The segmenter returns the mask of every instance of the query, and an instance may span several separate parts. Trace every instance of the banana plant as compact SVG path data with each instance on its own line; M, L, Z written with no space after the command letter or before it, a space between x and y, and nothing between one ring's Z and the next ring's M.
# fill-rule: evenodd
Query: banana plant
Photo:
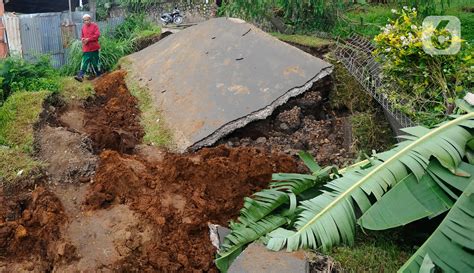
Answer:
M474 272L474 266L474 180L471 178L471 182L453 206L439 226L427 240L416 252L402 267L398 272L419 272L425 258L429 256L433 264L443 270L443 272Z
M296 215L285 215L289 219L295 219L282 224L276 229L266 235L267 248L276 251L285 248L289 251L305 248L321 249L326 250L337 244L343 243L351 245L354 241L356 223L366 229L380 230L400 226L425 217L431 218L449 211L445 219L449 224L442 224L427 242L424 252L417 253L402 270L413 272L419 270L421 266L428 267L431 261L435 266L454 270L470 268L470 272L474 270L473 259L474 242L472 218L474 214L470 208L472 200L464 196L472 194L470 190L474 171L474 166L466 162L474 147L473 135L474 131L474 113L470 113L446 122L431 130L423 127L406 128L404 140L391 150L374 156L362 164L358 164L331 175L334 179L322 185L318 184L316 194L310 198L306 198L303 193L296 194L298 206L293 210ZM452 259L443 259L442 249L454 249L464 262L457 262ZM259 209L255 206L247 208L246 215L259 215L252 209ZM278 210L267 210L262 216L278 215ZM250 220L241 225L252 229L254 222ZM285 208L293 207L292 202L284 201ZM453 211L464 211L463 216ZM264 232L258 234L263 237Z
M468 130L474 128L474 113L470 113L448 122L447 122L432 130L420 126L404 129L410 135L394 149L379 155L371 161L373 166L367 169L358 169L348 172L343 176L326 184L322 194L312 199L301 202L302 211L295 224L295 230L278 229L269 234L271 238L267 246L270 249L277 251L285 247L289 252L302 248L322 248L326 251L333 246L341 243L350 244L354 243L356 218L356 208L363 214L372 206L369 196L373 196L379 201L387 191L411 174L419 181L427 171L430 161L435 159L439 161L442 166L454 174L469 175L464 171L457 168L465 154L466 143L473 137Z
M297 196L328 181L330 172L333 167L328 167L323 169L316 163L311 155L302 151L299 156L312 173L311 175L299 174L273 174L272 181L269 188L256 193L250 198L245 198L243 207L240 212L241 216L238 218L238 222L230 224L232 231L226 238L217 256L216 265L222 272L226 272L229 266L236 257L240 254L247 244L252 242L269 233L279 227L291 222L291 218L295 213L297 202ZM275 215L270 214L279 209L279 213Z

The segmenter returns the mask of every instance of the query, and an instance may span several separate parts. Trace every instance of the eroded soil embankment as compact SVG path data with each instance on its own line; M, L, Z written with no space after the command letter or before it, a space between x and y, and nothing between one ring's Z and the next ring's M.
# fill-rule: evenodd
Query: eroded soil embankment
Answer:
M118 71L105 76L96 83L96 96L87 100L83 105L61 107L61 112L57 109L47 109L51 112L37 131L38 156L47 162L50 180L41 182L42 187L17 187L7 192L2 189L0 196L0 271L30 270L68 272L77 270L92 271L102 270L135 271L151 270L161 272L217 272L213 262L215 251L210 242L208 232L208 222L226 225L229 220L236 217L245 197L266 186L273 172L294 172L297 168L292 158L286 156L266 153L254 148L230 148L222 146L202 150L196 153L181 155L166 153L149 146L136 146L144 135L139 123L139 113L135 98L128 93L123 78L125 73ZM73 163L57 154L72 153L72 149L83 152L88 157L80 156ZM69 145L61 145L61 138L49 136L58 132L68 140ZM97 169L93 163L97 161Z

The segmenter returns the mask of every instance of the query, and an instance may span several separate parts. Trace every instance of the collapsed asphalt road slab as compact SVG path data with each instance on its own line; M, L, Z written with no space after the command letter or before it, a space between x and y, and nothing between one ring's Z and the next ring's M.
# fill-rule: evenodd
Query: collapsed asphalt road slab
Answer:
M149 89L156 107L162 112L168 126L172 130L178 150L183 151L187 149L192 150L212 145L222 137L239 128L243 127L254 120L263 119L271 115L275 108L286 103L290 98L301 94L310 88L314 83L332 72L332 65L282 42L252 25L238 19L228 18L215 18L186 29L168 37L153 45L129 56L123 63L128 65L130 76Z

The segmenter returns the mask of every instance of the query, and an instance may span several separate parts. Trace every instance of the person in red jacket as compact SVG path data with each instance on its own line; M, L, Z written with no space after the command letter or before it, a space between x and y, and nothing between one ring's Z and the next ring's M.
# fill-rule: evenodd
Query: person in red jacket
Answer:
M99 57L99 52L100 46L99 42L100 32L98 25L92 22L90 14L85 14L83 17L83 21L84 23L82 29L81 36L83 55L80 70L75 78L77 80L81 82L83 81L84 74L87 72L89 67L92 72L95 76L100 76Z

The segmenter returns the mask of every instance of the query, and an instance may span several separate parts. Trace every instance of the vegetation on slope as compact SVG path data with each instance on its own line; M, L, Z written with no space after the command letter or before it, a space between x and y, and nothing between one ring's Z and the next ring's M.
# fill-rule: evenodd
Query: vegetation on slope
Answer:
M408 272L418 272L421 266L427 264L446 270L470 271L474 270L474 264L465 261L472 261L474 257L470 249L472 242L469 227L473 225L474 219L470 216L474 211L473 187L474 163L465 155L473 153L474 143L474 111L429 130L423 127L405 128L406 139L391 150L375 155L370 159L339 171L333 167L320 168L307 153L301 156L311 171L310 175L292 174L275 174L274 181L270 188L257 193L253 197L246 200L237 223L231 223L232 230L217 257L216 263L221 270L225 271L231 262L248 242L249 236L262 238L269 249L277 251L285 248L290 251L302 248L320 249L327 251L340 244L354 245L357 225L372 230L384 230L402 226L421 219L433 218L449 211L440 226L425 243L403 267ZM450 255L441 254L444 249L449 249ZM283 221L276 220L283 217Z

